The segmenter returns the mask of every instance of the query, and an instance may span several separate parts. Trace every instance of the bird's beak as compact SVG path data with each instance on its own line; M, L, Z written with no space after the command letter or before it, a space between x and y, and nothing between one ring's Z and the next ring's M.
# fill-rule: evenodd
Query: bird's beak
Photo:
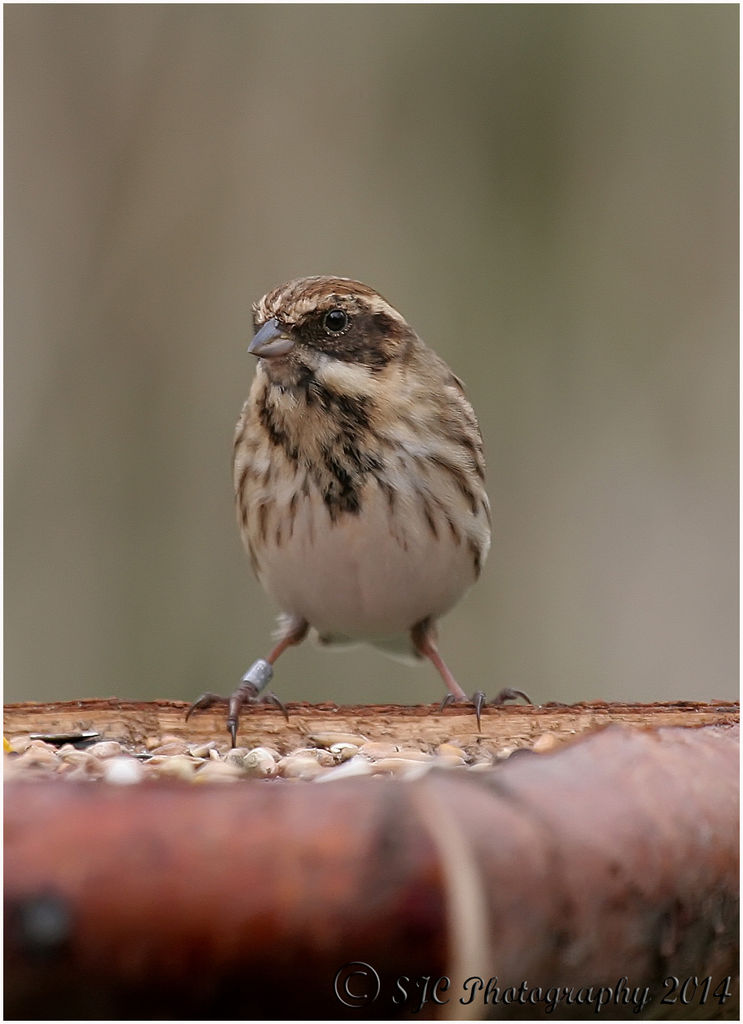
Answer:
M264 323L254 336L248 349L249 353L262 358L271 358L286 355L293 347L295 343L288 329L284 328L274 316Z

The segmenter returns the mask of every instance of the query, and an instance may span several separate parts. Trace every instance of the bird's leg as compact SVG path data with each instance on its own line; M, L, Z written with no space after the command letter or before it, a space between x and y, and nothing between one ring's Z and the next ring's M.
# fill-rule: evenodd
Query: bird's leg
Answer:
M224 703L228 704L227 728L230 733L233 748L236 746L236 741L240 710L244 705L261 701L273 704L279 708L288 720L288 715L282 702L272 693L267 691L261 696L261 692L267 687L273 677L273 665L281 654L289 647L301 643L308 631L308 624L305 620L291 617L286 619L282 624L281 634L276 644L267 657L256 660L244 674L237 689L228 697L209 692L203 694L191 704L186 714L187 720L194 711Z
M458 683L441 656L436 645L436 635L435 624L428 618L414 626L411 632L411 639L416 650L421 656L430 660L439 672L449 691L445 696L441 704L441 710L455 702L471 702L474 706L479 732L481 721L481 710L488 702L485 692L481 690L476 691L470 699ZM490 703L500 705L507 701L522 698L528 703L533 703L524 692L516 689L505 688Z
M467 701L467 695L458 683L441 656L436 645L436 629L430 619L426 619L412 628L411 637L414 647L419 654L432 662L441 676L449 691L449 698L448 703L455 701Z
M282 624L276 644L265 660L269 664L273 665L280 655L289 647L301 643L306 637L309 627L308 623L304 619L292 617L283 618Z

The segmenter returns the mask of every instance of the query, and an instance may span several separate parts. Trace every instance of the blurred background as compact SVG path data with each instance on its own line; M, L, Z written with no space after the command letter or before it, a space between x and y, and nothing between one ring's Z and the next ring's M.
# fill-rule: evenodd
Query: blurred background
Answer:
M252 379L250 302L295 275L331 273L358 278L381 291L465 380L484 432L495 521L493 549L481 581L441 624L441 649L466 690L520 687L536 701L733 697L738 679L738 8L734 5L281 6L265 5L5 6L5 691L9 701L107 696L191 699L205 689L230 692L249 663L267 651L274 610L251 575L233 517L230 462L233 426ZM283 699L413 703L440 699L444 688L432 667L410 668L363 648L334 654L305 645L281 658L274 688Z

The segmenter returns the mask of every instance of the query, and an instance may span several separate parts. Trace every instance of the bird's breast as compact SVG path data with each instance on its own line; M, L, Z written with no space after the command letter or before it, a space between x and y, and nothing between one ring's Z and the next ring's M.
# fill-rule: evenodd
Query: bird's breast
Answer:
M422 484L418 487L402 474L396 482L370 474L329 494L299 467L291 480L270 480L265 487L256 487L242 508L242 533L261 583L282 611L305 618L319 633L365 640L381 639L404 631L428 616L438 617L451 608L476 578L490 540L486 514L478 507L474 513L465 497L447 504L440 496L432 501Z

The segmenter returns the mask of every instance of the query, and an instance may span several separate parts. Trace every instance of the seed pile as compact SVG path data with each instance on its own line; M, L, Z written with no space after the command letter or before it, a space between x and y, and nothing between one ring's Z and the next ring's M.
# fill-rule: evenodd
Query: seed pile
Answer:
M435 768L476 772L489 770L516 752L547 752L560 744L552 733L543 733L531 747L508 748L495 754L485 749L467 751L452 742L445 742L430 751L398 746L392 742L371 741L359 734L328 732L308 735L307 745L284 753L272 746L226 748L214 741L192 744L173 734L150 739L139 749L129 747L114 739L99 739L93 742L54 742L27 734L8 737L11 753L4 755L5 780L58 778L76 781L101 781L121 785L135 784L152 779L175 779L196 784L249 780L322 782L358 776L416 778Z

